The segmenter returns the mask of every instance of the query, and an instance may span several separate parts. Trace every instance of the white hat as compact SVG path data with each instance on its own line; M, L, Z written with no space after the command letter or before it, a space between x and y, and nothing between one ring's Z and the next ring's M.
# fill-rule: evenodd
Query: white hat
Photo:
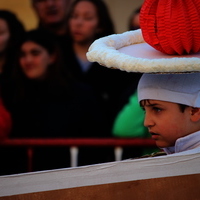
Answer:
M178 103L194 107L200 107L200 73L188 73L190 74L184 73L186 74L143 74L139 82L138 87L138 99L139 101L147 99L158 100L166 101L176 103Z

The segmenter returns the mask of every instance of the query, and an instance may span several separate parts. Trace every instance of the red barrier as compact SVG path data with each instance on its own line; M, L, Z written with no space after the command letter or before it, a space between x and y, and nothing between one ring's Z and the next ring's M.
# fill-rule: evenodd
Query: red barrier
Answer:
M6 139L2 141L0 141L0 146L13 147L13 146L22 147L26 147L27 149L27 153L28 161L27 166L28 170L26 171L31 172L32 170L32 164L34 149L34 147L39 147L52 146L56 147L61 146L67 146L71 148L71 149L75 149L82 146L88 146L109 147L113 147L116 155L116 157L120 157L121 153L122 153L123 147L131 146L134 147L156 147L155 142L155 141L149 138L35 138L31 139ZM71 162L71 166L76 166L77 160L76 156L71 153L71 157L73 158ZM115 160L119 160L121 159L117 159Z
M155 141L149 138L127 138L123 139L119 138L44 138L35 138L33 139L6 139L2 141L0 141L0 146L33 146L31 147L38 146L139 146L143 147L146 146L151 147L155 146Z

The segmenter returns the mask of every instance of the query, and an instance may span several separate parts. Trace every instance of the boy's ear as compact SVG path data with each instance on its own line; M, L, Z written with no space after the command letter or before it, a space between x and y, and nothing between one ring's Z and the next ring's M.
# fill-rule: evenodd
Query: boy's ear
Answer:
M200 120L200 108L193 107L192 106L190 111L191 113L191 120L194 122L196 122Z

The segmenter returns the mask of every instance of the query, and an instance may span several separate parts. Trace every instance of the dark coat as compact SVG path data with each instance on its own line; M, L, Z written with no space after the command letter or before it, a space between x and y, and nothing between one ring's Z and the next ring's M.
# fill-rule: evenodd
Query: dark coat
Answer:
M11 137L63 137L96 137L100 136L103 125L103 116L100 105L97 100L91 89L82 84L74 83L67 87L56 86L52 86L46 83L28 81L25 86L25 93L24 98L15 100L11 108L11 112L13 120L13 127Z
M124 98L129 92L131 86L131 90L136 90L138 82L142 74L138 73L130 73L116 69L111 69L101 65L96 62L92 63L90 68L87 72L83 72L81 68L80 64L73 50L72 45L68 45L68 47L66 50L68 58L68 63L66 66L71 73L76 79L85 83L91 86L96 92L99 97L100 101L103 103L107 118L108 123L108 127L112 127L113 120L118 112L127 100L127 96L125 101Z

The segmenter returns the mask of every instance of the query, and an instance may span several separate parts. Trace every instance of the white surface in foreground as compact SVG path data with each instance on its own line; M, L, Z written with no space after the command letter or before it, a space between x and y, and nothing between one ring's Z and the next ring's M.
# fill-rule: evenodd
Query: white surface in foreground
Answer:
M111 183L130 181L146 179L166 177L176 176L190 174L200 174L200 169L199 165L200 161L200 149L195 149L183 153L179 153L171 155L164 156L152 158L148 158L129 160L87 166L54 170L37 172L4 176L0 176L0 197L4 196L29 193L54 190L61 189L71 188L83 186L96 185Z

